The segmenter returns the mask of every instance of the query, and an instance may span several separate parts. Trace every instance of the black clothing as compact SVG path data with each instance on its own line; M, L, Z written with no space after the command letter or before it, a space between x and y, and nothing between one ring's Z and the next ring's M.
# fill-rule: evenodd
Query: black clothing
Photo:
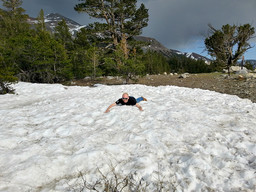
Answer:
M130 95L127 103L124 102L122 98L121 98L118 100L116 102L117 105L136 105L136 99L133 97L131 96Z

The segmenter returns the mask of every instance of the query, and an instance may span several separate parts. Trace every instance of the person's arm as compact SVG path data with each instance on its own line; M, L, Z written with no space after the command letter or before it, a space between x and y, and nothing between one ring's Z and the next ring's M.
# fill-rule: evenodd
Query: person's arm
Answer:
M137 103L136 104L136 108L137 106L139 110L142 111L143 111L142 107Z
M111 104L106 110L105 113L111 112L110 111L110 109L115 106L116 106L116 103Z

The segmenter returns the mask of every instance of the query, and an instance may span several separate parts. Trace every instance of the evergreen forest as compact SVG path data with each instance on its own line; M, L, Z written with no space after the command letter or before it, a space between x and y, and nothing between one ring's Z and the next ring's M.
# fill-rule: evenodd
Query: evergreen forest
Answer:
M148 11L143 4L138 8L136 8L136 1L134 0L118 5L120 9L115 13L116 17L114 21L107 20L102 23L95 22L80 30L75 37L71 34L65 20L58 23L54 32L49 31L45 25L43 9L38 14L36 25L28 22L29 18L22 6L22 1L18 0L14 1L2 0L4 9L0 9L0 87L1 93L7 93L12 91L10 85L12 82L19 81L38 83L60 83L72 80L81 79L89 76L92 80L100 76L122 76L127 82L137 76L142 76L146 74L158 74L174 72L181 73L186 72L193 73L210 72L215 70L214 67L205 64L204 61L188 59L184 56L174 56L168 58L161 54L150 50L146 51L140 48L146 43L134 41L133 36L141 34L143 28L147 26L148 18ZM95 15L94 10L90 9L90 5L79 4L74 8L79 12L85 12L94 17L100 18L103 14ZM112 25L108 23L117 22Z

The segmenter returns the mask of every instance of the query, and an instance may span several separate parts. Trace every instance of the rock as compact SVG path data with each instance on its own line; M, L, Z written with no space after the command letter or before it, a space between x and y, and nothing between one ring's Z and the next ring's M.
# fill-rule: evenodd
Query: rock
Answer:
M240 80L245 80L246 78L242 75L238 75L237 79Z
M230 72L237 72L241 70L241 67L239 66L231 66L230 68ZM244 66L243 68L245 68Z
M107 76L106 78L110 80L115 79L115 77L111 76Z
M247 74L248 72L248 71L244 66L244 68L237 71L236 70L236 74Z
M245 67L244 66L242 70L240 66L232 66L229 68L230 72L230 73L243 74L247 72L248 74L248 69ZM228 70L227 69L223 69L223 73L228 73Z
M244 76L247 78L256 78L256 74L254 73L248 73Z
M227 69L223 69L223 73L228 73L228 70Z
M184 79L190 76L186 73L182 74L178 77L180 78L184 78Z
M83 80L90 80L92 78L88 76L87 76L83 78L85 79Z

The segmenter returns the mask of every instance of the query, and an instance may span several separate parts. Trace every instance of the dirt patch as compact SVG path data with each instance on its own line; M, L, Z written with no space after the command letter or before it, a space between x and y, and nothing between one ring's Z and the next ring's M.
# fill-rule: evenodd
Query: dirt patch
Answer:
M204 89L218 92L227 94L236 95L241 98L245 98L249 99L256 104L256 78L240 78L236 75L232 75L229 77L226 75L218 73L208 73L206 74L188 74L185 78L181 78L180 75L149 75L139 78L135 81L129 82L132 84L141 84L151 86L162 86L171 85L183 87ZM117 77L102 77L94 81L87 79L77 81L73 81L71 84L75 85L84 86L92 86L95 84L117 85L124 84L123 78Z

